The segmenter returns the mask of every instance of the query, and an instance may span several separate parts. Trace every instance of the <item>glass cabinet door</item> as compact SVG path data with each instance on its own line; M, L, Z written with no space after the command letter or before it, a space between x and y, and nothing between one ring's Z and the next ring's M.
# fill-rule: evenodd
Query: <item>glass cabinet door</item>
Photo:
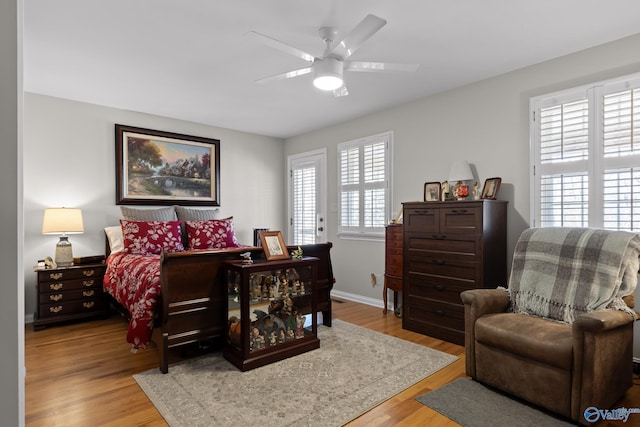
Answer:
M316 310L317 304L317 295L315 294L317 257L304 257L300 260L266 261L246 264L241 261L227 261L228 330L224 356L243 370L255 367L318 347ZM283 356L277 358L273 356L274 351Z

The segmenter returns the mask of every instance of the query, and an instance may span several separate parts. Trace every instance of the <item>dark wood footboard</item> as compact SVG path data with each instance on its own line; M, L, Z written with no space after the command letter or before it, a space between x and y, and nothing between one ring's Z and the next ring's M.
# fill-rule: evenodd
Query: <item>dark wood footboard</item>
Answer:
M225 281L223 275L223 262L228 259L239 259L241 253L250 251L254 259L263 258L264 254L261 248L243 248L223 252L217 251L164 253L161 258L162 311L160 317L160 328L161 338L159 344L160 370L164 373L168 372L169 358L169 349L175 347L207 339L223 336L227 329L227 317L225 311ZM331 305L330 294L334 281L330 255L331 243L300 246L305 255L319 257L317 281L318 297L318 309L323 313L323 323L331 327ZM298 248L291 246L290 251Z

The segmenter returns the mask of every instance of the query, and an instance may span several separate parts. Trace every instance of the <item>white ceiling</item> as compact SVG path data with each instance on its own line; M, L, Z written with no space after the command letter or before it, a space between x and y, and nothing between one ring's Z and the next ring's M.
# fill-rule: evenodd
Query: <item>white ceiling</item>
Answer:
M24 83L26 91L272 136L287 138L480 80L640 32L640 0L324 0L25 0ZM305 66L305 61L256 42L245 35L249 30L258 31L320 57L324 47L317 30L321 26L337 26L345 35L370 12L389 21L353 55L350 59L421 64L417 72L410 74L344 73L350 96L338 98L314 88L309 75L257 85L254 80Z

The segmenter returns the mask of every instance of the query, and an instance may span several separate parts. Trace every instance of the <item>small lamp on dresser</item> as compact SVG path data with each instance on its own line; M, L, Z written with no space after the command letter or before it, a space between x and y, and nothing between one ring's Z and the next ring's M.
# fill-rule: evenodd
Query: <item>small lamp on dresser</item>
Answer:
M468 162L464 160L457 161L452 164L449 175L449 183L454 186L452 189L454 195L457 200L465 199L469 194L469 185L465 181L473 180L473 174Z
M63 267L73 265L72 245L68 240L67 234L80 234L84 232L82 214L81 210L76 208L62 208L49 208L45 209L42 228L42 234L61 234L60 239L56 245L55 258L54 260L57 265Z

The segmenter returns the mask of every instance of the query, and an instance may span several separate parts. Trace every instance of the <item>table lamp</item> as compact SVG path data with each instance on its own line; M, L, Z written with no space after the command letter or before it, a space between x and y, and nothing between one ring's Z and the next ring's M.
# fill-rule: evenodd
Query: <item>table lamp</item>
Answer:
M67 234L79 234L84 232L82 214L81 210L76 208L45 208L42 229L42 234L61 234L60 239L56 246L55 257L54 261L59 266L65 267L73 265L72 245L68 240Z
M469 163L465 160L453 162L451 167L448 181L452 186L454 182L456 183L452 190L457 200L461 200L465 198L469 195L469 185L464 182L466 181L473 180L473 175Z

